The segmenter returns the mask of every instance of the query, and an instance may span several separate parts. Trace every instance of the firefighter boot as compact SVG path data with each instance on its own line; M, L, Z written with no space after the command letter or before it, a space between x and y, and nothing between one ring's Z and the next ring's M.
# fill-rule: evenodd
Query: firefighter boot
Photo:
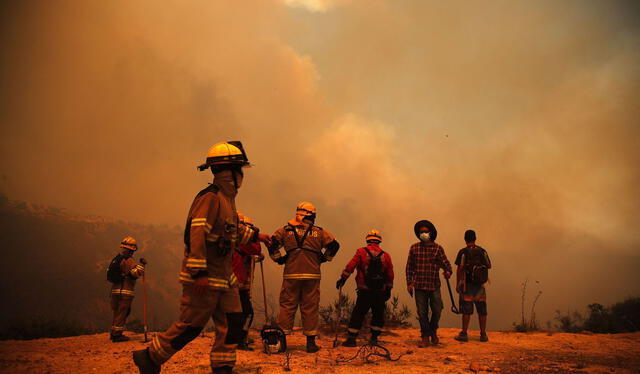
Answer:
M307 336L307 338L306 351L309 353L314 353L320 350L320 348L315 342L315 336Z
M130 340L130 338L121 334L117 334L119 335L111 335L111 337L110 338L112 342L125 342Z
M380 332L378 331L372 331L370 340L369 341L369 345L373 346L378 345L378 337L380 334Z
M255 350L251 347L249 345L248 336L247 338L248 333L247 331L243 331L242 333L243 335L241 339L240 338L240 343L238 343L237 348L239 350L248 351L252 351Z
M140 374L159 374L161 369L159 364L158 365L152 361L149 355L148 348L146 348L143 350L133 351L133 358L134 362L138 368Z
M356 335L350 334L349 334L347 338L342 344L342 346L347 347L355 347L357 346L356 339Z
M230 366L222 366L220 367L212 368L212 374L233 374L233 368Z

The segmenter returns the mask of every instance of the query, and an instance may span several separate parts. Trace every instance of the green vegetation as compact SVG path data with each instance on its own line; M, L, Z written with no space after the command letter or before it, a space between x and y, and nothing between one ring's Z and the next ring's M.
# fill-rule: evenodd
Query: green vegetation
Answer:
M322 321L326 328L332 329L335 324L335 320L337 315L336 308L340 307L340 325L344 326L348 325L355 303L348 295L343 295L339 298L336 298L329 306L320 306L319 313ZM407 305L405 304L400 305L398 295L391 298L386 304L385 311L385 327L395 328L400 327L407 327L411 325L408 321L412 314ZM363 329L368 328L370 324L371 314L370 310L365 317L363 324Z
M540 330L536 317L535 308L539 299L542 294L542 291L538 289L538 291L531 305L531 310L528 319L526 316L526 310L525 305L528 282L528 279L524 279L526 280L521 284L521 321L517 325L514 321L513 326L514 330L518 332L523 332L536 331ZM539 281L535 281L536 284L539 284Z
M573 332L588 331L596 333L617 333L634 332L640 330L640 297L629 298L621 302L616 303L609 307L596 303L588 305L588 313L586 319L579 311L568 311L565 315L558 311L556 313L557 328L561 331L566 332Z

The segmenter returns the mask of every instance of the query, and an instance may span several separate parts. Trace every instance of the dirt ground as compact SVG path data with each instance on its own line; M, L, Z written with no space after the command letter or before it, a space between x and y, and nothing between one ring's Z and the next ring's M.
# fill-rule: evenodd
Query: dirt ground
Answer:
M440 329L441 343L438 347L417 348L419 333L417 329L391 330L382 337L382 345L389 349L393 360L402 355L398 361L393 362L377 356L371 356L372 363L365 363L361 354L348 362L337 363L357 355L358 348L332 348L333 336L320 337L319 343L323 349L315 354L307 354L304 350L305 337L297 330L288 340L291 354L287 356L291 373L391 373L397 374L494 372L507 373L640 373L640 333L611 335L589 334L489 332L490 342L480 343L477 332L471 332L468 344L452 340L458 329ZM131 351L143 348L142 334L130 334L132 341L116 344L109 342L107 333L66 338L0 342L0 373L138 373L131 359ZM206 336L197 338L163 366L162 373L210 373L208 354L213 334L209 332ZM261 345L258 341L253 352L238 351L238 374L284 373L287 359L286 355L267 355L261 351ZM258 332L252 330L252 337L257 340Z

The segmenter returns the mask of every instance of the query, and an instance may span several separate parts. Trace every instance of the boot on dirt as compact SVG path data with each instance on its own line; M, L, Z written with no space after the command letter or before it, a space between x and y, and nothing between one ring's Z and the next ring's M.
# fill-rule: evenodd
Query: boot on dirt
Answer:
M249 351L254 351L254 348L250 347L246 341L242 341L244 342L239 343L237 347L238 350Z
M486 333L481 333L480 337L480 341L483 342L487 342L489 341L488 337Z
M431 344L435 346L439 344L440 341L438 337L436 332L433 332L430 337L431 339Z
M242 332L242 336L240 339L240 343L238 343L237 348L239 350L247 351L251 351L255 350L251 347L249 347L248 336L248 331L244 331Z
M220 367L212 368L212 374L233 374L233 368L230 366L222 366Z
M466 332L462 332L462 330L454 339L461 342L468 342L468 336Z
M349 335L346 339L341 345L345 347L356 347L357 345L356 340L356 336Z
M122 335L112 335L111 337L111 341L114 342L125 342L130 340L130 338L126 336Z
M381 332L375 330L371 332L371 336L369 341L369 345L373 345L371 346L378 345L378 343L379 345L378 338Z
M426 348L430 346L429 336L424 336L422 337L421 338L421 342L418 344L419 348Z
M315 336L307 336L307 338L306 351L309 353L314 353L320 350L320 348L315 342Z
M146 349L135 351L133 353L133 358L134 362L138 368L140 374L159 374L161 369L159 365L152 361L149 355L148 348L144 348Z

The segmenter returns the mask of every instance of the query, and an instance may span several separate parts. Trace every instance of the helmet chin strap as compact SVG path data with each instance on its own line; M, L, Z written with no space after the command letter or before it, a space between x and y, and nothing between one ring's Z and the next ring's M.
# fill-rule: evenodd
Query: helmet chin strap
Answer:
M232 171L231 169L234 185L234 187L237 191L239 187L238 185L236 171L232 169Z

